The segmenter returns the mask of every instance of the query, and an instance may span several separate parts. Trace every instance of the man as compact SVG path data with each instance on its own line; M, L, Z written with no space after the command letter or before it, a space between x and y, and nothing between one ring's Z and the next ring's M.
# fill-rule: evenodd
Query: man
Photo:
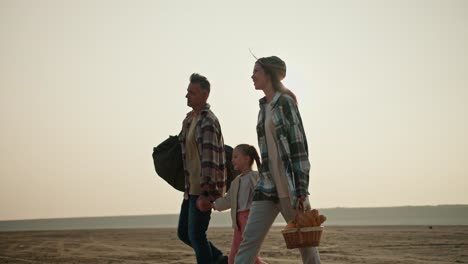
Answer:
M203 198L213 200L223 195L225 191L225 160L224 143L220 125L217 118L211 110L207 101L210 91L210 84L206 77L195 73L190 76L190 82L187 91L187 105L192 108L184 120L182 130L179 136L179 140L181 144L185 178L185 191L178 223L178 238L195 250L197 263L207 264L214 263L227 263L227 257L208 240L206 234L211 216L211 209L207 211L201 211L196 205L198 200Z

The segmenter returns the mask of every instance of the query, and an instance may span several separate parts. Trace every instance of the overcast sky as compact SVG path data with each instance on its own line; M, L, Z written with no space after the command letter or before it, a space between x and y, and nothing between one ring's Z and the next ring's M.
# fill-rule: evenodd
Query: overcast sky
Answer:
M0 0L0 220L41 218L179 213L183 194L173 189L155 174L151 155L153 148L168 137L179 133L182 121L188 111L185 95L191 73L196 72L207 76L213 85L209 101L221 124L226 144L233 146L242 143L257 144L255 127L261 91L255 91L250 78L255 60L250 53L249 48L259 57L277 55L289 66L285 83L297 95L309 144L311 167L309 191L314 208L454 204L468 204L468 23L468 1L439 0L402 1L230 1L90 1L14 1Z

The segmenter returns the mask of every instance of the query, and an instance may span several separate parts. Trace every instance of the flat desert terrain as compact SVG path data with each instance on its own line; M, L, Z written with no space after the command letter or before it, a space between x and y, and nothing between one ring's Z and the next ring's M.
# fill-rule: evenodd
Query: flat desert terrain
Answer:
M193 250L178 240L175 229L105 229L101 230L30 231L24 232L0 232L0 263L122 263L196 263ZM321 255L322 263L358 263L381 264L386 263L423 264L468 263L468 226L406 226L335 226L329 227L325 226L319 250ZM265 262L272 264L301 263L299 254L297 250L286 249L284 240L280 231L283 227L273 227L263 245L260 255ZM231 228L210 228L208 235L213 243L227 254L230 247L232 232Z

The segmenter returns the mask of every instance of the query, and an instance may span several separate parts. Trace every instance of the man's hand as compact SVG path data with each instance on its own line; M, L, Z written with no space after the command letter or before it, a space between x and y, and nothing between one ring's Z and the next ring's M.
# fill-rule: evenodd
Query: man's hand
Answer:
M214 185L209 186L211 185L209 183L205 183L201 185L201 194L207 196L213 201L222 196L219 192L218 189L217 191Z
M211 210L212 208L212 202L210 197L205 195L200 195L197 200L196 203L196 205L199 210L203 212L207 212Z

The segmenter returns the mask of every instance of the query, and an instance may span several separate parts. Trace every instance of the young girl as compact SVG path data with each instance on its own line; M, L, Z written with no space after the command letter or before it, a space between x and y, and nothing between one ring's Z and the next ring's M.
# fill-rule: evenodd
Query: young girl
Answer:
M258 180L258 173L252 170L254 159L258 168L260 167L260 159L256 150L253 146L246 144L240 144L234 148L232 162L235 169L241 171L241 174L236 177L231 183L230 188L225 196L215 200L212 205L214 210L221 211L231 208L232 225L234 229L234 234L228 261L229 261L229 264L233 264L237 252L240 244L243 238L242 234L243 234L247 221L253 197L254 188ZM257 256L255 263L262 263Z

